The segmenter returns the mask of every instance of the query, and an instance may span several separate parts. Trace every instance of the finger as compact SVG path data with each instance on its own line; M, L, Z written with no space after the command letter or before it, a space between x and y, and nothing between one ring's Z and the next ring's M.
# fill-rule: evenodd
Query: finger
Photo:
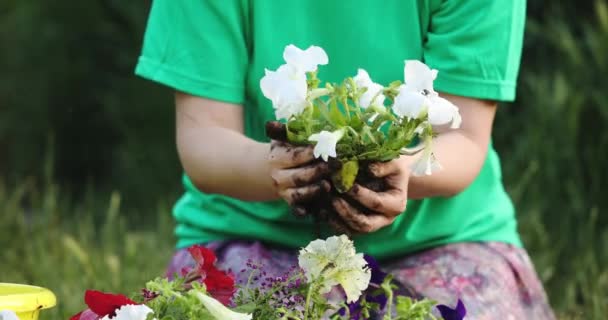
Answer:
M297 217L304 217L308 215L309 213L306 207L302 206L294 205L291 209L293 215Z
M369 233L377 230L393 222L395 218L388 217L378 214L374 214L366 215L351 205L345 200L341 198L334 198L332 201L332 205L340 217L349 227L355 231L363 233Z
M355 184L347 194L360 203L365 207L388 217L395 217L405 211L407 202L407 197L404 191L398 188L392 188L384 192L375 192L359 184Z
M290 205L307 203L316 200L320 198L322 194L330 191L331 187L328 181L323 180L318 183L297 188L291 188L283 189L279 191L279 195L287 201Z
M323 162L318 162L307 166L289 169L274 170L272 174L272 178L278 188L290 188L308 185L319 180L330 171L328 163Z
M286 143L274 140L271 143L271 148L269 156L269 161L277 166L284 168L290 168L299 166L308 163L314 159L313 150L313 146L296 146Z
M368 171L374 176L378 178L383 178L395 174L399 172L399 167L396 161L389 161L387 162L374 162L368 166Z

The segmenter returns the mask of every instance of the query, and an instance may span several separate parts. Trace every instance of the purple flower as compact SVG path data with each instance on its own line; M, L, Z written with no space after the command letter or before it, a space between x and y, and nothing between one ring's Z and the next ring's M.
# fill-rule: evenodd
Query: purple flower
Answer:
M378 263L372 256L365 254L364 257L367 263L367 265L371 270L371 276L370 283L378 285L381 285L384 281L384 280L387 275L387 273L383 272L380 268L379 264Z
M367 302L378 303L380 310L383 310L387 302L387 298L384 293L372 294L384 281L388 274L382 271L377 261L371 255L364 254L364 258L367 263L367 266L371 272L370 285L363 296ZM362 309L360 300L347 304L349 310L350 320L360 320ZM339 309L339 314L343 316L346 314L345 308Z
M439 311L444 320L463 320L466 314L466 309L463 303L460 299L458 299L457 306L453 309L445 305L438 305L437 308Z
M366 260L367 264L371 271L371 276L370 283L379 287L383 283L385 279L388 274L382 271L378 263L372 256L365 254L364 259ZM385 294L381 293L376 295L371 295L369 291L366 299L369 302L374 302L379 304L381 310L384 308L387 302L387 298Z
M359 301L355 301L357 302L348 303L349 315L349 319L352 320L359 320L361 316L361 313L362 309ZM342 308L338 311L341 316L345 316L346 312L345 308Z

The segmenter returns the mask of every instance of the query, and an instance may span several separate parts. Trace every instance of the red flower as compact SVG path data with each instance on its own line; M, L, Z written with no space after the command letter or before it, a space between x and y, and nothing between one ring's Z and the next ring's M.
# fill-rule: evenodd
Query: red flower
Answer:
M195 270L196 274L200 276L200 281L205 284L207 290L211 295L213 297L225 305L229 305L232 297L235 291L235 283L234 276L216 268L215 263L217 259L213 251L200 245L196 245L188 248L190 254L197 264Z
M115 316L115 311L125 305L135 305L136 303L123 295L106 293L93 290L86 290L84 299L89 309L79 313L71 317L70 320L82 320L81 318L86 315L86 319L100 319L105 316L109 316L111 317Z

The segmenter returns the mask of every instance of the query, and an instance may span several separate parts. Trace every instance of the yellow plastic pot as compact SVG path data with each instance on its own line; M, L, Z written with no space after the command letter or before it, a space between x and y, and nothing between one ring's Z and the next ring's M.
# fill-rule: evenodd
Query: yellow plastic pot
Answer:
M38 319L40 310L53 307L56 303L56 297L50 290L39 287L26 285L5 283L0 283L0 310L10 310L16 313L20 320L34 320Z

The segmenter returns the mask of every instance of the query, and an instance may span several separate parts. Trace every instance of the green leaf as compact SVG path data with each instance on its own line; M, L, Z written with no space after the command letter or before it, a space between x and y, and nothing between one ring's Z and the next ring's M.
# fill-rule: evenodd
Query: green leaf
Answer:
M351 160L342 163L342 167L336 172L332 174L332 181L338 192L343 193L349 191L352 187L357 176L359 169L359 164L357 160Z
M330 104L329 107L329 117L331 121L335 124L339 126L346 126L346 120L335 99L332 99Z

